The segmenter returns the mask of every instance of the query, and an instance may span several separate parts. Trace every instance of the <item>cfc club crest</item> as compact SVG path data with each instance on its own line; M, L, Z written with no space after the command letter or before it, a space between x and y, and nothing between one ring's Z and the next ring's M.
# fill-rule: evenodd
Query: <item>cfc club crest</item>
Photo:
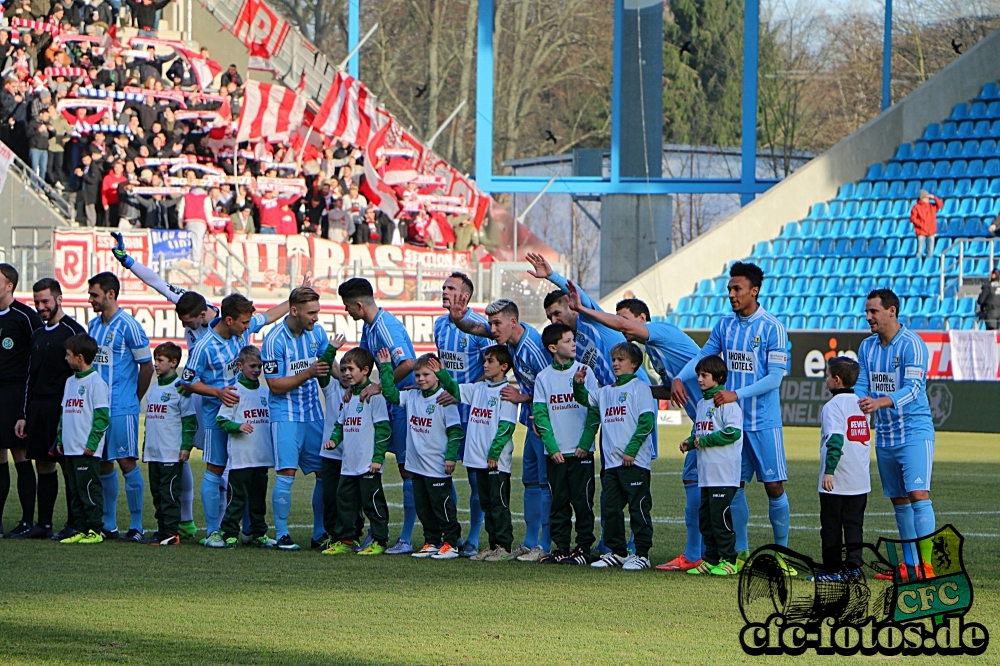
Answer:
M167 402L171 399L171 394L169 392L161 394L160 400L163 402Z
M498 398L495 396L491 396L488 402L488 406L491 407L495 407L498 403Z
M84 396L86 392L86 387L84 386L80 386L78 390L78 394L81 396Z
M261 396L260 399L261 405L264 407L268 406L267 405L267 398L263 396Z
M468 345L468 337L464 336L459 339L458 343L460 349L466 349Z
M364 403L363 403L359 401L356 407L356 412L358 413L362 413L364 408Z
M426 406L426 414L431 415L435 412L436 408L436 404L431 404Z
M628 395L628 393L627 392L623 392L619 394L618 401L621 403L625 403L627 399Z
M754 337L750 344L751 348L755 350L761 345L761 339L759 335Z

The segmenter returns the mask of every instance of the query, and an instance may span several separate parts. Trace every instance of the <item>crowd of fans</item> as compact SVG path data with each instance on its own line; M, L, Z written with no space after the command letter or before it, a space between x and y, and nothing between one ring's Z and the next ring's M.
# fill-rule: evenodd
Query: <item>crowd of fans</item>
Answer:
M244 78L234 64L214 77L213 84L201 86L191 60L156 36L160 12L172 0L8 0L0 40L0 138L41 178L68 198L79 225L125 228L188 229L196 235L194 260L199 261L203 234L223 234L230 242L241 233L311 234L347 243L412 244L442 249L468 250L481 242L470 215L441 213L409 204L393 219L367 201L363 193L365 151L344 141L334 141L309 161L287 143L234 144L233 127L243 104ZM435 193L435 185L411 183L396 189L400 200L417 202L418 195ZM118 42L118 25L138 28L138 38ZM209 58L208 49L202 48L198 57Z

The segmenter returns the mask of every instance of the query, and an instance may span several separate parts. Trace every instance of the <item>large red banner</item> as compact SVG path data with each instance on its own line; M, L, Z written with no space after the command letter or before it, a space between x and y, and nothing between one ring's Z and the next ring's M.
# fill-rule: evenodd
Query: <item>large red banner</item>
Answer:
M280 48L290 29L289 24L281 18L263 2L256 0L245 0L243 5L232 28L233 34L241 40L249 49L254 45L258 45L256 51L260 53L260 47L266 50L268 56L273 56Z

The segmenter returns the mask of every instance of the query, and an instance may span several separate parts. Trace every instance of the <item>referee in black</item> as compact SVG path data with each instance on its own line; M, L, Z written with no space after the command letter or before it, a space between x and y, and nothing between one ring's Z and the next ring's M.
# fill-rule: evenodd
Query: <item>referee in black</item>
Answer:
M55 458L50 454L56 438L65 381L74 373L65 360L65 340L86 330L63 311L61 285L54 278L44 278L33 284L33 296L36 309L45 325L32 333L26 395L25 418L16 422L15 432L20 441L20 448L12 451L16 466L26 465L26 477L33 460L37 471L37 493L38 521L26 531L11 534L11 538L43 539L53 538L53 512L58 494L58 482ZM22 522L30 523L33 516L35 494L33 489L25 488L25 493L21 498L22 506L29 505ZM70 537L75 531L71 513L71 499L67 493L67 527L57 535L60 539ZM22 473L18 467L20 494Z
M13 298L19 277L17 270L9 264L0 262L0 535L3 531L2 525L3 511L10 488L10 476L6 449L21 449L23 445L15 433L16 423L23 418L28 371L31 334L37 329L42 327L42 323L35 311ZM18 533L30 529L34 506L35 478L32 464L15 463L18 474L18 488L22 503L22 521L13 533ZM22 487L31 489L32 499L30 507L26 512L23 500Z

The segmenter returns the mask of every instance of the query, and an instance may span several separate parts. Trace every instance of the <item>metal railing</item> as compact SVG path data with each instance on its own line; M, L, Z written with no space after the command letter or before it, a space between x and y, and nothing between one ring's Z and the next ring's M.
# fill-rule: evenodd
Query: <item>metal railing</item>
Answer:
M167 283L171 282L170 271L176 271L190 279L192 271L198 277L189 285L192 290L205 291L211 288L206 283L206 278L215 275L221 279L223 296L237 290L249 297L252 292L249 268L243 260L238 256L224 239L220 237L216 243L216 252L207 246L203 246L203 260L190 270L169 264L164 255L160 254L154 257L154 269Z
M962 238L956 239L942 250L939 250L939 299L944 300L954 285L954 296L958 296L964 283L965 275L965 262L967 246L972 243L987 243L989 251L988 255L990 271L995 265L995 259L1000 248L1000 238L991 238L980 237L976 238ZM951 252L957 248L957 255Z
M22 283L28 285L32 284L42 277L53 274L52 255L52 227L36 227L14 226L10 228L12 240L9 257L4 260L16 264L19 269Z
M38 176L27 163L22 160L15 154L10 164L9 171L16 175L26 186L37 194L42 200L47 202L54 211L68 224L74 219L74 213L69 203L57 190L46 183L43 177Z

